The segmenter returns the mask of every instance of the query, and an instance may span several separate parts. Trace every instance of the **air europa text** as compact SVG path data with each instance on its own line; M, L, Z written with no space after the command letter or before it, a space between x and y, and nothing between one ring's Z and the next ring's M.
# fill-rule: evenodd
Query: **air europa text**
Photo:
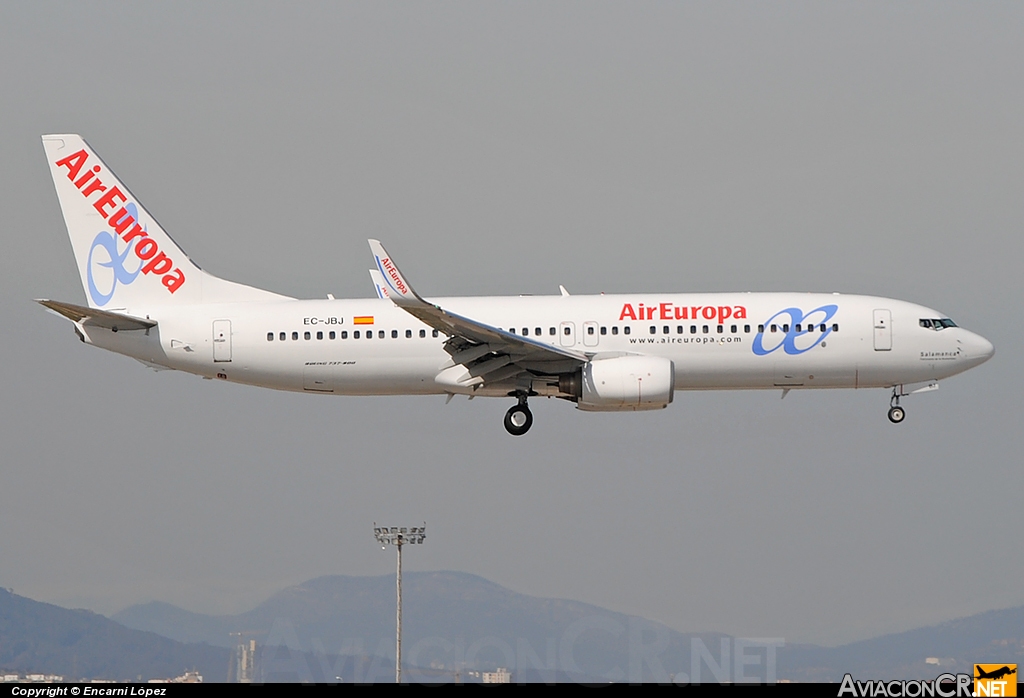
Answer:
M620 313L619 322L626 319L637 320L671 320L692 319L717 320L717 324L721 324L727 319L747 319L747 312L745 306L678 306L671 303L661 303L649 304L639 303L636 308L630 303L625 303Z
M403 295L408 294L408 290L396 268L391 262L389 258L386 257L379 260L381 265L382 271L386 273L394 283L392 284L397 292Z
M162 277L162 283L172 294L185 283L185 275L164 252L160 250L156 241L151 238L126 207L128 197L116 186L106 187L97 175L102 171L99 164L86 168L88 154L84 149L55 162L56 166L67 168L67 176L87 199L94 194L100 195L93 202L93 207L112 227L115 232L126 242L133 245L135 254L143 263L140 270L146 275L154 273Z

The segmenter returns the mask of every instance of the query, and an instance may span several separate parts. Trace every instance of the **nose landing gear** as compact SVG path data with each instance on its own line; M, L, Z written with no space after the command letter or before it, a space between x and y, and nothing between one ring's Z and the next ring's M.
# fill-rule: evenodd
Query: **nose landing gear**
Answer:
M888 412L888 420L894 424L900 424L905 418L905 411L900 405L900 393L899 389L894 387L890 403L890 408Z
M509 434L516 436L523 435L528 432L533 423L533 416L527 404L527 395L523 394L518 394L518 404L509 409L504 418L504 425Z

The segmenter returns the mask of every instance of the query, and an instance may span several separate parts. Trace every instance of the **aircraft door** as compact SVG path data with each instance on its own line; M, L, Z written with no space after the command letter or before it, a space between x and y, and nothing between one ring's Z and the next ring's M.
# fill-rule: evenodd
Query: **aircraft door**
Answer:
M590 321L583 323L583 342L585 346L594 347L598 345L599 341L599 328L597 322Z
M213 356L214 362L230 362L232 358L231 331L231 320L215 320L213 323Z
M571 322L560 322L559 332L560 344L564 347L570 347L575 346L576 342L575 331L575 324Z
M888 351L892 349L891 311L886 309L876 309L873 313L873 323L874 349L877 351Z

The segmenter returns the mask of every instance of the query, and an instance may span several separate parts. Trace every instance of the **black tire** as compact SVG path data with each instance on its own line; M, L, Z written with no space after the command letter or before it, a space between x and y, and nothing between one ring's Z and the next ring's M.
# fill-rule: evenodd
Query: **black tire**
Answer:
M504 418L504 425L509 434L516 436L521 436L528 432L533 423L533 418L532 413L528 407L525 405L516 405L509 409Z
M905 419L905 410L899 406L892 406L888 412L888 420L894 424L899 424Z

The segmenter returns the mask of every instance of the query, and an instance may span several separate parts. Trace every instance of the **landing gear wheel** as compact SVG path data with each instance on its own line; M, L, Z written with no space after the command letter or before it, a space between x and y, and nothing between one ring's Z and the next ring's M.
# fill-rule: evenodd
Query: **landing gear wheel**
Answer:
M532 413L525 403L514 406L507 411L504 420L504 425L506 429L511 435L516 436L524 435L531 428L533 421Z
M897 405L890 408L888 412L888 418L892 423L897 424L901 423L905 417L905 412L903 408Z

